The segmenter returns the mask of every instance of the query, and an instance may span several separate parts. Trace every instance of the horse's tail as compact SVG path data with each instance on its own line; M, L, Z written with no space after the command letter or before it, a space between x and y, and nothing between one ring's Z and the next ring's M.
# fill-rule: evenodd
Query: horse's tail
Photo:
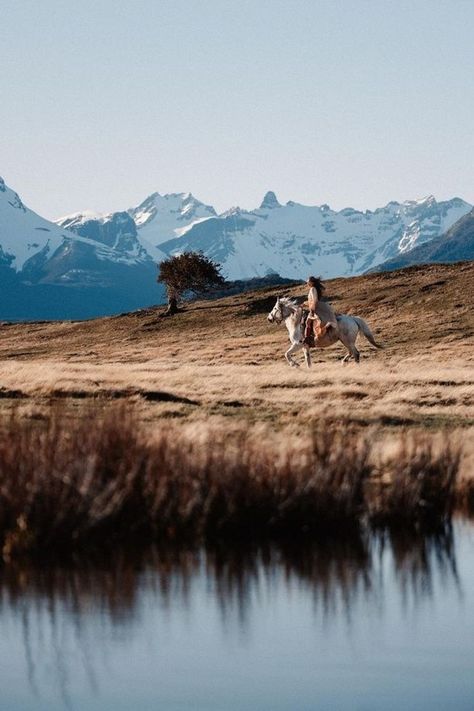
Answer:
M363 319L359 317L353 316L354 319L359 327L360 330L365 337L375 348L383 350L384 346L376 341L367 323Z

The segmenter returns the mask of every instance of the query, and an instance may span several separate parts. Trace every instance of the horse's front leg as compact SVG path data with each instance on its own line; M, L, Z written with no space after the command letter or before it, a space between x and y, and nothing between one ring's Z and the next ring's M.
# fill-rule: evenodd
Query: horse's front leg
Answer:
M299 343L294 343L290 347L285 354L285 357L290 366L295 367L299 367L299 365L292 357L293 354L297 352L303 348L303 344Z

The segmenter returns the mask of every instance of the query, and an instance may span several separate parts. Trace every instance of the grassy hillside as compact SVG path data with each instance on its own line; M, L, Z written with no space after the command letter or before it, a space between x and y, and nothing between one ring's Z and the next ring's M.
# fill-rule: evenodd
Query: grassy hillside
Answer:
M0 526L0 556L6 564L31 556L56 556L133 544L259 540L289 540L348 535L352 541L363 535L368 526L390 530L442 530L453 511L474 512L474 321L472 313L474 263L446 266L431 266L328 282L328 295L339 310L361 314L387 348L380 352L361 342L362 364L341 365L342 347L316 353L313 370L291 369L282 356L287 345L286 329L268 324L266 317L278 294L305 295L304 286L279 286L215 300L191 303L175 318L162 317L163 307L93 321L0 325L0 464L2 507Z
M474 263L432 266L327 281L327 295L338 311L356 314L366 318L376 335L386 346L385 351L375 351L360 337L361 364L340 365L343 346L314 352L314 369L289 369L283 357L287 344L286 329L268 324L266 317L278 294L305 295L305 287L274 287L211 301L187 303L183 312L173 318L161 318L162 307L86 322L58 322L0 325L0 410L4 413L14 405L27 417L42 417L52 399L72 402L77 411L93 399L99 406L109 398L130 398L135 401L141 418L149 423L168 418L188 424L266 423L271 429L286 427L299 431L302 425L325 417L330 420L344 418L360 426L375 424L383 427L416 426L432 429L474 426L474 317L471 305L474 288Z

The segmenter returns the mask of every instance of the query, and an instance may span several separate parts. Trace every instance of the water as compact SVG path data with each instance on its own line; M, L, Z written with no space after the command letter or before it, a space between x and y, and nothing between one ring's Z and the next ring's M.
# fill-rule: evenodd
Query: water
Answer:
M71 569L4 570L0 584L0 710L5 711L108 710L223 711L305 711L311 709L397 709L474 709L474 527L458 522L451 533L429 538L380 539L317 547L303 551L270 549L221 555L201 552L159 555L156 551L140 560L118 557L106 565Z

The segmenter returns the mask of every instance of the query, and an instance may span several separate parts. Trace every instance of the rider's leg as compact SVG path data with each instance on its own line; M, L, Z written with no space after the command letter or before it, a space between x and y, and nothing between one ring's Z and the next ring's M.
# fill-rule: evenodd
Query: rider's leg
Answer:
M315 322L313 318L308 317L306 324L304 343L310 346L314 345L315 334L314 325Z
M329 331L332 329L337 329L337 323L330 321L324 324L323 325L321 321L319 321L319 325L316 329L316 333L318 338L323 336Z
M300 326L301 330L301 335L300 342L303 344L305 341L306 336L307 320L307 312L303 312L303 314Z

